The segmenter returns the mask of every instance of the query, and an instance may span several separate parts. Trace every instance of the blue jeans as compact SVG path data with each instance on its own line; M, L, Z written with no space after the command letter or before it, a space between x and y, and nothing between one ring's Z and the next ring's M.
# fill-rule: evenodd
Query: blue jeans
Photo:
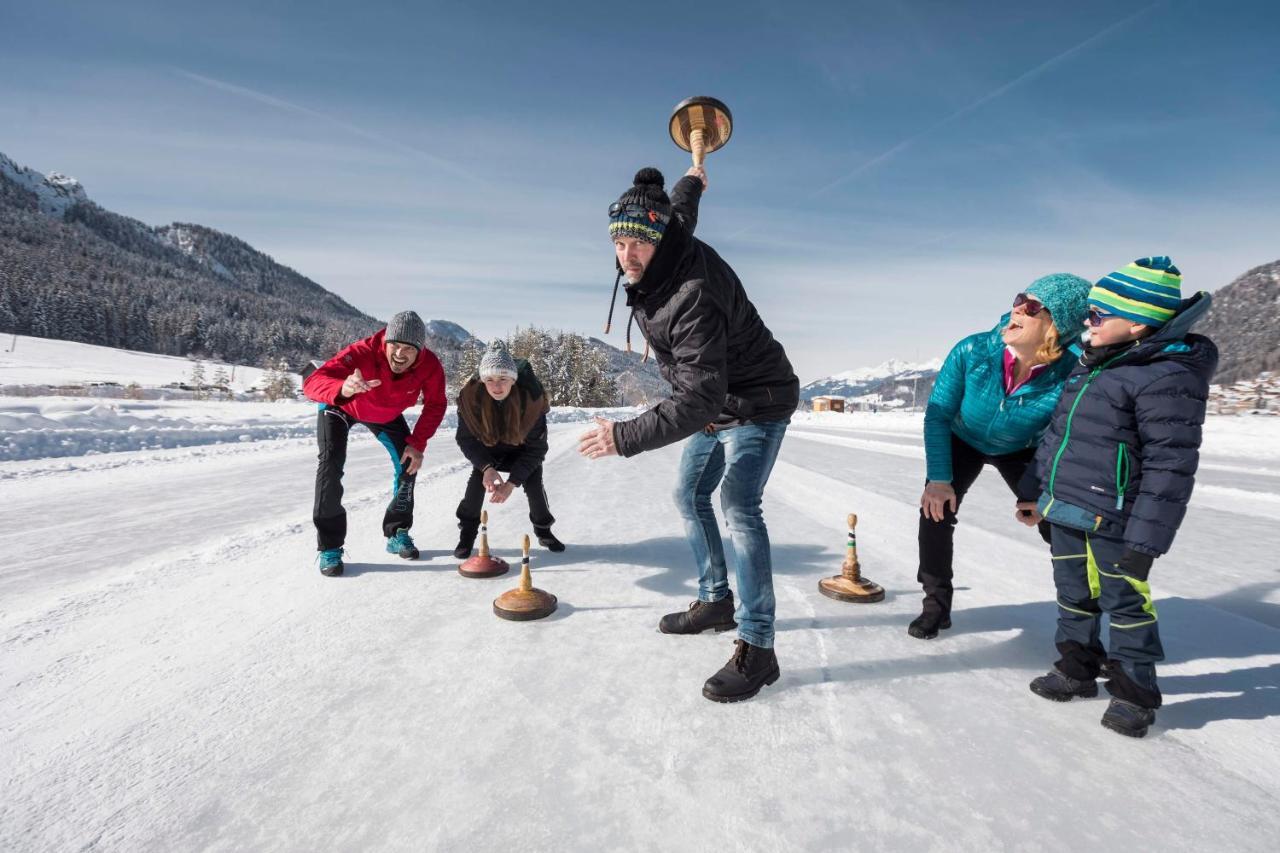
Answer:
M699 599L704 602L720 601L730 594L724 548L710 498L717 486L721 486L721 504L735 548L738 600L735 616L739 624L738 636L753 646L768 648L773 647L775 603L770 543L761 508L762 494L775 462L789 421L749 424L709 434L697 433L687 441L682 457L674 499L681 514L699 572Z

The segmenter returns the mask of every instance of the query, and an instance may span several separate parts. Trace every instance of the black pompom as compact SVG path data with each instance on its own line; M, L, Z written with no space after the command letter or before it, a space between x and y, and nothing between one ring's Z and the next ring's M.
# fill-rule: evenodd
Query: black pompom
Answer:
M637 186L654 186L660 189L664 186L665 179L662 173L656 167L644 167L637 172L632 183Z

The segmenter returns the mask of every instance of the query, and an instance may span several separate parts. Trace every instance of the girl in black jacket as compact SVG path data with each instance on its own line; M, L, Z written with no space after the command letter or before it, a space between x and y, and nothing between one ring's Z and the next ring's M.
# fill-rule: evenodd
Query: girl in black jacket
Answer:
M1105 670L1111 702L1101 721L1105 727L1130 736L1143 737L1161 704L1154 663L1163 659L1156 610L1147 578L1154 559L1166 553L1183 518L1194 484L1209 386L1219 356L1212 340L1188 332L1210 307L1209 293L1180 301L1180 272L1167 257L1144 258L1101 279L1089 293L1089 344L1066 385L1037 455L1037 470L1043 492L1036 508L1051 525L1053 564L1059 611L1056 645L1061 656L1051 671L1030 683L1033 693L1058 701L1097 695L1096 677ZM1109 651L1100 642L1101 613L1109 616Z
M523 486L529 503L530 517L538 543L552 551L563 551L565 547L552 532L553 518L543 483L542 464L548 451L546 415L550 405L541 385L527 361L514 359L500 339L491 343L480 363L478 374L467 383L458 395L458 421L456 441L474 468L457 511L461 536L454 553L459 560L469 557L478 531L482 503L486 492L494 504L506 502L515 488ZM504 482L500 472L510 474Z

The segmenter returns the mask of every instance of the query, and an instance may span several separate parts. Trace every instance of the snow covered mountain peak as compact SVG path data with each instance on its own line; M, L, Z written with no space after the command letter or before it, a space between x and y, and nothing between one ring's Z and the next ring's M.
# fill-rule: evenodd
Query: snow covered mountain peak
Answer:
M919 363L912 363L892 358L875 367L862 367L825 377L805 385L801 390L801 399L810 400L816 396L835 396L857 399L872 395L881 403L887 405L889 400L896 399L905 402L917 402L922 396L926 397L942 364L942 358L937 358Z
M460 325L449 320L427 319L425 325L429 336L439 339L453 341L460 346L474 339L473 335Z
M89 200L82 184L76 179L56 171L44 176L32 169L21 166L0 152L0 174L37 196L40 211L46 215L61 218L65 217L66 211L75 204Z
M86 200L87 196L81 183L75 178L55 171L50 173L45 177L45 181L56 188L60 188L65 191L68 195L74 196L82 200Z
M837 383L857 384L896 377L901 377L905 374L921 374L938 372L943 361L939 358L916 364L892 358L877 366L860 368L835 374L822 381Z

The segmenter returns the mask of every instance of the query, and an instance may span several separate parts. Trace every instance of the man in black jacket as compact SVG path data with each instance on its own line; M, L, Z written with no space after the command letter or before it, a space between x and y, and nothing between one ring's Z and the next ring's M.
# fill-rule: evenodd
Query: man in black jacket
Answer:
M609 213L619 279L626 275L626 303L672 388L672 396L635 419L615 423L602 419L580 439L580 453L591 458L616 454L628 457L686 439L675 497L699 571L699 597L687 610L662 617L659 627L666 634L690 634L739 628L735 651L728 663L705 683L702 694L713 701L730 702L748 699L780 676L773 648L775 607L769 537L761 512L761 498L799 394L798 380L782 347L762 321L732 269L712 248L694 238L699 199L706 186L706 172L696 166L666 194L660 171L643 168ZM717 486L735 547L739 601L736 610L729 585L724 551L710 497Z

